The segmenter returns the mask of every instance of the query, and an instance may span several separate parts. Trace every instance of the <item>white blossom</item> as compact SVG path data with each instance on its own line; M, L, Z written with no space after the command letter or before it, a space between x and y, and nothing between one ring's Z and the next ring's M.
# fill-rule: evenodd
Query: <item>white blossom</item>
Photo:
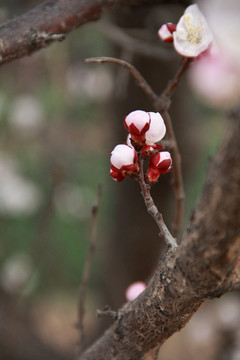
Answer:
M147 145L152 145L155 143L160 141L165 135L166 131L166 127L164 121L162 117L159 113L149 112L151 120L149 130L148 130L145 135Z
M189 6L185 11L183 16L180 19L177 25L176 30L173 34L174 40L174 46L177 52L186 57L196 57L208 48L213 39L212 33L209 27L205 18L199 9L198 5L194 4Z
M7 259L4 263L1 269L0 274L0 279L1 285L4 289L6 291L10 293L16 293L22 289L30 279L33 269L33 265L31 259L27 254L23 253L16 253Z

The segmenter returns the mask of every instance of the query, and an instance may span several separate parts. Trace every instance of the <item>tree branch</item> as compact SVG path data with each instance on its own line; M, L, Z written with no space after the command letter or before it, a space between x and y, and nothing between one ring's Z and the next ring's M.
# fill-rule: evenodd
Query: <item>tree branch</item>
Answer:
M232 116L222 144L215 157L210 164L201 198L192 217L188 228L175 254L171 253L159 263L157 270L146 290L134 301L126 304L118 312L118 318L109 330L91 347L78 359L82 360L119 359L143 360L152 359L156 349L169 337L184 326L206 298L218 297L229 290L233 290L232 278L236 269L240 255L240 154L239 150L240 136L240 117Z
M29 55L38 50L47 46L57 40L62 40L66 34L86 23L92 21L99 19L105 9L113 11L118 8L129 6L137 6L163 2L163 0L60 0L48 0L24 14L13 19L5 23L0 26L0 65L7 63L24 56ZM186 0L178 1L176 0L171 3L189 3Z
M166 125L168 138L172 145L171 152L172 157L173 161L173 187L175 202L175 209L172 230L173 237L177 237L180 231L183 214L184 198L185 198L183 181L181 161L181 157L172 122L168 109L171 103L171 97L173 93L180 81L183 75L188 68L192 60L188 58L183 58L182 63L172 80L170 80L167 86L158 99L154 104L155 109L160 112L163 118Z
M104 21L99 23L99 29L109 38L117 44L123 48L123 49L145 57L149 57L153 59L162 60L170 60L176 58L176 54L172 50L171 48L165 48L161 43L157 44L152 44L146 41L141 40L131 36L125 31L123 29L108 21Z
M138 179L137 179L140 185L142 191L141 192L148 212L153 218L158 226L159 230L160 230L160 234L166 243L168 247L174 251L177 247L177 243L169 231L163 219L162 215L158 210L152 198L150 191L150 187L145 181L144 176L143 165L143 161L140 153L139 152L138 157L138 163L140 172L139 173Z

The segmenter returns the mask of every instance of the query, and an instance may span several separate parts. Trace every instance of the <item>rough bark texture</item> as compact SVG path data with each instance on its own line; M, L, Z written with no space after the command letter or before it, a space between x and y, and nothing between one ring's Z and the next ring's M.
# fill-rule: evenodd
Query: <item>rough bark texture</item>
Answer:
M206 298L218 297L227 291L236 289L239 284L240 277L238 259L240 255L240 154L239 150L240 136L240 119L232 116L223 142L213 161L211 161L202 196L191 219L190 224L176 253L169 253L159 265L155 274L146 290L134 302L125 304L119 311L112 327L89 349L78 359L85 360L106 360L111 359L122 360L153 359L153 355L156 349L169 337L184 326Z
M48 0L24 14L11 20L0 26L0 65L33 53L37 50L45 47L58 40L63 40L63 35L68 33L86 23L100 18L103 10L114 10L120 7L144 5L155 3L164 3L164 0ZM189 3L185 0L168 1L171 3Z

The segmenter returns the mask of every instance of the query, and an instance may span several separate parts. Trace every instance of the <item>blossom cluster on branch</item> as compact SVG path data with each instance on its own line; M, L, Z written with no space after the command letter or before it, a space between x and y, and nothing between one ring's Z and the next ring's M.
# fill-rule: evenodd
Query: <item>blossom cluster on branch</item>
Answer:
M124 125L129 133L125 144L120 144L115 147L111 153L111 159L110 157L111 167L110 174L115 181L120 182L126 177L137 177L140 171L139 166L139 156L144 159L151 156L146 174L145 179L148 184L152 184L156 182L161 174L167 173L171 169L172 161L170 153L166 151L160 153L159 150L163 150L163 146L156 144L165 136L166 128L163 119L159 113L147 112L140 110L135 110L126 116L124 120Z

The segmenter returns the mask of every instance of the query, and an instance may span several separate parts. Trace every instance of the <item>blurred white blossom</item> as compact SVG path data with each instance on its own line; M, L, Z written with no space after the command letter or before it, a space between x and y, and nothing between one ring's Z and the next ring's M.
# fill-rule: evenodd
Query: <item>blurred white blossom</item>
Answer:
M218 323L220 328L225 328L234 330L239 329L240 329L240 304L239 297L233 295L229 295L219 300L216 304L216 312Z
M113 80L111 74L106 70L102 68L97 68L95 69L91 67L91 69L86 66L82 67L78 66L73 66L68 69L66 77L68 91L74 96L81 96L86 97L93 101L98 101L105 100L110 97L111 93L113 90Z
M29 215L35 212L39 208L41 196L40 191L34 183L28 179L22 176L18 168L16 161L9 156L5 155L0 155L0 213L6 215L11 215L15 216L20 214Z
M33 265L30 257L25 253L17 253L6 259L1 268L0 273L0 282L2 287L6 292L14 294L25 289L33 274Z
M40 102L37 98L29 94L27 94L16 97L14 101L12 102L11 107L9 114L9 122L13 130L19 134L29 136L34 135L41 130L44 123L44 118L45 116L43 107Z
M89 218L91 214L91 207L94 202L95 197L93 192L89 188L85 187L80 187L70 183L64 183L56 189L54 196L54 203L56 208L59 213L63 216L71 217L77 219L84 220Z

